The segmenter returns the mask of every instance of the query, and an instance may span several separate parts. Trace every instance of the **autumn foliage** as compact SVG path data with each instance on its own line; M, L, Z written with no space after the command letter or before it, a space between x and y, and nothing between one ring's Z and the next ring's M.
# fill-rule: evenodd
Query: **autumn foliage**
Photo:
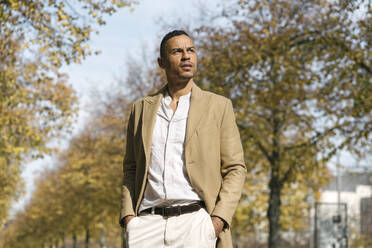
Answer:
M118 216L117 211L120 206L120 188L121 183L123 146L124 139L123 134L127 103L117 99L109 103L116 107L114 113L107 109L88 124L81 133L72 139L68 149L60 153L58 160L60 161L56 167L43 173L37 181L37 188L33 195L32 200L28 203L23 212L18 214L4 234L4 247L39 247L52 244L62 244L68 242L72 243L74 236L79 238L88 236L87 244L92 239L98 239L103 231L109 237L107 245L119 246L121 241L120 236L121 231L118 222Z
M67 77L59 72L61 66L65 63L79 62L92 52L88 44L95 25L104 23L102 17L107 14L113 14L118 7L127 6L131 3L127 1L115 1L111 2L99 1L43 1L1 0L0 8L0 112L0 225L4 223L11 200L20 193L22 184L19 177L21 162L30 157L36 158L52 151L48 145L54 137L65 133L70 128L77 109L77 98L75 92L67 82Z
M122 231L119 225L119 214L121 194L123 152L125 145L125 128L127 121L129 107L133 99L142 96L144 91L148 92L158 86L161 81L161 75L159 70L155 68L140 71L135 62L127 69L133 73L118 83L115 93L109 92L96 95L94 104L88 110L91 114L84 127L78 134L71 139L67 148L59 152L56 164L52 169L45 171L37 181L37 185L31 201L26 205L24 210L20 212L7 225L3 230L0 247L27 247L68 246L76 247L83 244L87 247L99 245L101 247L120 247L122 240ZM149 80L147 84L141 84L144 78Z
M248 245L254 247L279 247L280 243L295 247L306 244L309 206L305 198L313 193L318 198L320 189L332 177L326 164L338 151L345 149L363 158L371 150L372 68L372 17L371 4L358 5L355 1L327 1L323 0L301 1L288 0L268 1L236 1L234 6L225 9L218 18L223 20L223 28L214 24L212 19L208 24L194 30L199 59L198 75L195 81L204 88L226 96L232 99L245 153L245 160L249 171L242 198L234 218L233 231L235 246L242 247ZM59 153L57 165L40 178L31 202L3 229L1 247L42 247L85 242L86 247L94 240L102 247L106 246L120 247L121 237L118 221L123 152L127 111L132 101L160 85L163 78L154 60L149 66L143 61L128 64L128 77L119 84L124 87L95 104L90 118L83 130L72 138L67 149ZM1 130L12 136L1 141L2 164L10 165L32 150L25 148L45 152L45 144L55 131L69 122L73 111L74 93L66 84L62 75L53 78L43 77L40 81L36 75L44 70L30 65L30 78L36 80L32 85L22 81L17 57L4 56L4 65L11 69L2 72L9 82L1 86L13 93L1 95L1 111L10 111L7 118L0 119ZM13 195L18 183L19 166L7 166L8 174L0 173L0 194ZM89 52L82 47L72 53L65 38L58 43L67 45L56 61L50 56L46 66L57 66L62 62L80 61ZM73 27L73 18L59 12L58 4L51 8L60 28L67 29L66 34L78 33L82 42L89 38ZM36 126L30 124L27 130L17 123L31 123L32 118L38 118L44 126L39 126L27 136L23 134ZM88 7L89 15L99 23L98 16L93 5ZM363 15L355 18L359 6L364 6ZM14 44L24 41L8 34ZM291 237L292 233L301 235L298 243ZM54 49L43 48L50 54L56 54ZM42 37L42 48L49 39ZM64 97L72 101L60 103ZM72 55L66 60L63 52ZM103 13L111 11L101 6ZM63 25L68 20L71 25Z
M371 2L365 4L364 17L358 20L355 13L359 6L354 1L325 1L321 0L303 1L259 1L239 1L236 6L224 12L221 18L226 22L225 27L206 25L198 29L199 50L201 55L198 81L206 88L232 99L245 150L245 157L249 173L244 195L236 216L236 224L242 236L249 227L257 233L268 229L268 244L270 248L279 247L282 233L289 230L293 232L305 229L307 212L306 195L316 193L331 178L326 164L338 150L346 149L360 156L366 155L371 148L372 108L371 19L372 21ZM263 217L262 213L266 213L268 224Z

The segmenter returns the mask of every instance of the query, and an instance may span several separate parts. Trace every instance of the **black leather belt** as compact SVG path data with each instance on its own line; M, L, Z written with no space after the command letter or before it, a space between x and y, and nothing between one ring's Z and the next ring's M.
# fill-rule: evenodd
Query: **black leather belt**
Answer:
M158 207L148 208L140 212L143 213L156 214L165 217L178 216L182 214L194 212L199 210L205 206L203 202L199 202L187 205L186 205L167 207Z

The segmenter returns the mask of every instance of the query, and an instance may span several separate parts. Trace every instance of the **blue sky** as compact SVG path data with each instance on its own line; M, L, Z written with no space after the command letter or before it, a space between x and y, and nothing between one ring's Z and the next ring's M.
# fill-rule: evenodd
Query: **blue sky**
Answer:
M107 20L107 25L100 28L100 35L94 36L90 43L93 49L101 50L103 52L98 56L93 55L89 57L79 65L71 65L62 69L70 75L70 81L79 94L83 95L92 87L102 87L108 84L114 80L113 76L123 71L125 64L125 60L129 54L136 56L141 52L141 47L145 44L151 48L160 44L160 38L169 30L163 30L156 20L161 17L167 20L175 20L179 18L186 23L191 23L198 11L197 7L199 1L195 0L186 1L174 0L163 0L155 1L145 0L134 6L134 11L131 13L128 8L124 8ZM204 0L203 4L209 8L214 9L219 0Z

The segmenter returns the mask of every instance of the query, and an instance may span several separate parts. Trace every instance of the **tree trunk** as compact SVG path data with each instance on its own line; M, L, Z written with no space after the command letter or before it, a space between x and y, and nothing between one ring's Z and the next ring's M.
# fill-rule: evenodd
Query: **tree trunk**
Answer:
M90 234L88 227L86 230L85 246L85 248L89 248Z
M100 246L100 248L105 248L105 241L104 232L104 228L101 229L101 230L99 242Z
M65 233L62 233L62 243L61 248L66 248L65 241Z
M73 248L77 248L77 239L75 231L73 234Z
M270 191L269 206L267 214L269 222L269 235L268 240L269 248L279 248L279 243L280 239L279 232L280 227L279 224L280 210L281 202L280 195L282 187L279 182L278 173L273 173L271 177L269 185Z

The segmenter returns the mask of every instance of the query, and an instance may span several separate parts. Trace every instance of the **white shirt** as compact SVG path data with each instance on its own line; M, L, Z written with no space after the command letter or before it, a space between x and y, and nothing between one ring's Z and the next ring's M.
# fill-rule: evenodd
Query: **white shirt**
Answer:
M143 199L140 206L139 211L155 206L159 206L182 205L201 200L200 196L196 192L191 185L186 171L184 155L186 128L189 109L191 92L188 94L180 97L176 111L174 113L170 106L171 98L168 94L164 96L157 113L152 140L151 154L146 188Z

